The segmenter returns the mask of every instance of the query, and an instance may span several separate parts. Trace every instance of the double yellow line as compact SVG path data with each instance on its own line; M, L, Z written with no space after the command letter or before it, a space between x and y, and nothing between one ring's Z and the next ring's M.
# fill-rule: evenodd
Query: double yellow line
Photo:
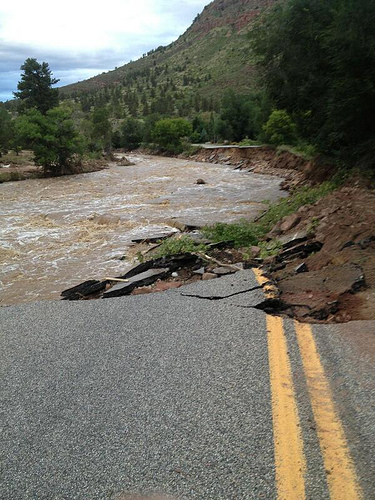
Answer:
M268 344L274 438L276 477L278 500L302 500L306 498L305 478L306 470L306 461L297 402L283 321L280 317L267 316ZM310 325L295 322L294 325L316 427L331 500L358 500L363 497L351 458L343 427L335 408L330 388L323 368ZM254 270L258 282L263 285L268 281L258 270Z

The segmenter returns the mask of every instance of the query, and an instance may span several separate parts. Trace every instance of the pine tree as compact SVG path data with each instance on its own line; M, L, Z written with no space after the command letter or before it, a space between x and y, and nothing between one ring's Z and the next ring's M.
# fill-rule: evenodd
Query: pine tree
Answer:
M47 62L40 64L35 58L28 58L20 68L23 72L17 86L18 92L13 93L15 97L21 100L23 104L22 108L26 109L30 109L34 108L44 114L49 110L57 106L59 101L58 94L58 90L51 87L60 81L52 77L52 73Z

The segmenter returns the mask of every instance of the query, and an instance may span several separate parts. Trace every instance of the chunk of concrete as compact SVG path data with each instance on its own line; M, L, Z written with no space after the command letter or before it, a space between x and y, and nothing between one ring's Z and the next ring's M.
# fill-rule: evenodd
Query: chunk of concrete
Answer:
M110 298L123 296L128 295L136 288L151 285L156 281L166 276L169 272L169 268L162 268L160 269L150 269L133 277L129 278L129 282L125 284L123 283L118 284L113 287L107 292L103 294L103 298Z

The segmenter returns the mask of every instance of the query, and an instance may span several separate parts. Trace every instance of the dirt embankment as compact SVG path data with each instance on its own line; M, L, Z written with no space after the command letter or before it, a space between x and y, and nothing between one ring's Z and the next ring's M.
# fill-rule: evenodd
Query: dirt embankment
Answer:
M274 281L279 291L279 301L269 305L291 316L306 321L343 322L354 320L375 319L375 192L367 189L345 187L332 193L311 206L302 207L298 212L280 221L268 235L269 239L276 239L283 243L283 249L277 256L266 259L264 267L269 277Z
M275 284L279 294L276 300L268 301L265 305L266 311L281 313L309 322L346 322L352 320L375 320L375 190L363 188L362 183L353 181L310 206L301 207L297 213L285 218L276 225L268 235L270 242L278 241L281 246L279 254L265 260L262 264L267 275ZM278 175L284 178L283 187L287 189L301 185L314 184L327 180L332 173L332 169L287 152L277 153L272 148L263 147L250 149L226 148L211 150L202 150L194 157L199 161L222 163L256 173Z
M327 179L332 171L324 166L313 161L309 161L300 156L298 156L287 151L277 152L273 149L269 147L263 146L264 147L244 148L229 148L203 149L191 157L195 161L223 164L250 172L280 176L284 179L282 186L283 189L289 189L307 182L321 182Z

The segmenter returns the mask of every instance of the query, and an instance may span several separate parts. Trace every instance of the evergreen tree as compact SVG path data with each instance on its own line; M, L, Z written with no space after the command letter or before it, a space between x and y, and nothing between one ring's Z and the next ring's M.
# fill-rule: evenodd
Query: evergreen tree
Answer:
M5 153L6 153L11 144L12 134L13 136L11 117L7 110L2 106L0 106L0 156Z
M47 62L40 64L35 58L28 58L20 68L23 72L17 86L18 92L13 92L14 96L22 101L22 108L27 109L35 108L44 115L50 109L57 106L59 101L58 94L58 90L51 87L60 81L52 77L52 73Z
M110 152L111 148L112 132L112 128L111 124L109 120L109 113L107 109L103 108L98 108L94 110L91 121L92 123L92 138L95 142L95 149L103 149L107 152Z
M143 135L143 127L141 121L131 117L128 117L124 122L121 128L121 146L129 150L137 149L142 141Z
M258 64L263 74L263 80L269 95L279 109L285 109L297 123L301 136L321 151L331 154L339 154L343 159L351 156L353 161L368 150L374 165L375 139L375 22L375 2L367 0L288 0L277 3L274 8L259 19L251 35L254 51L258 58Z

